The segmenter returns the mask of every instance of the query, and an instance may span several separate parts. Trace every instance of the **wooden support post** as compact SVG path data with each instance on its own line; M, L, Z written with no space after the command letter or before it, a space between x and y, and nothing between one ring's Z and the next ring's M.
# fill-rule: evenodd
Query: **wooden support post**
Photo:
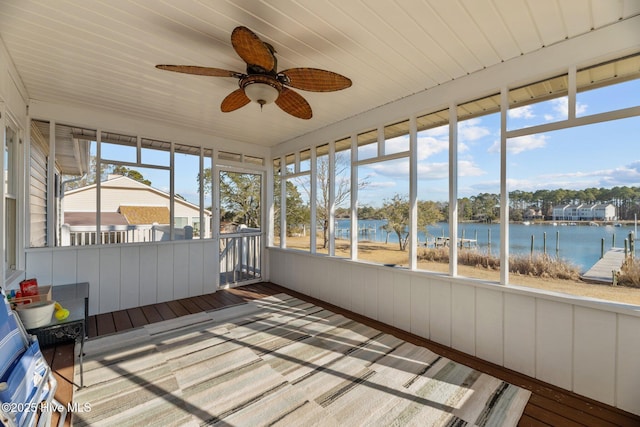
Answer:
M531 235L531 240L530 253L530 257L533 258L534 248L534 239L535 241L534 235Z

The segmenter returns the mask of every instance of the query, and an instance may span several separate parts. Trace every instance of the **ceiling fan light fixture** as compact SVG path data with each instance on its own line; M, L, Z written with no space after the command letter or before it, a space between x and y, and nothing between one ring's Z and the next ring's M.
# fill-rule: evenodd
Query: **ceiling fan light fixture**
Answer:
M279 91L274 87L268 84L256 82L245 86L244 91L248 98L257 103L261 105L269 104L273 102L277 99L279 95Z
M282 88L281 84L277 80L265 75L250 75L240 81L240 85L249 99L261 105L261 106L275 102L279 96Z

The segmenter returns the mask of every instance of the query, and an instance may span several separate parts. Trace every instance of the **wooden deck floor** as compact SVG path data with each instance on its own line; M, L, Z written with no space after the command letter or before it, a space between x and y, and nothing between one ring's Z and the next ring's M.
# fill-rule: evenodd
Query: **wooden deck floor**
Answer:
M416 336L382 323L270 283L261 283L221 291L211 294L114 312L90 317L88 328L90 338L124 331L159 321L236 304L283 292L339 313L387 333L391 333L402 339L428 348L448 358L532 391L532 395L519 424L521 426L622 426L635 427L640 426L640 417L634 415L521 374ZM56 396L61 403L71 402L73 390L73 347L71 343L43 350L50 362L58 378L58 389Z

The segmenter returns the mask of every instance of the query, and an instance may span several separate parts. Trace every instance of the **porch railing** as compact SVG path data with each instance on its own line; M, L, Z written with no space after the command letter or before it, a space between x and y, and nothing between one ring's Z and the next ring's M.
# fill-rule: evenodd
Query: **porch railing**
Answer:
M170 241L170 227L166 225L107 225L101 226L99 235L96 231L96 226L71 226L65 223L61 228L61 246L75 246L94 245L98 243L104 244L132 243ZM174 240L188 240L193 238L193 229L190 225L183 228L174 228Z
M246 228L234 233L220 234L220 285L226 285L257 280L261 279L261 233L260 229L252 229Z

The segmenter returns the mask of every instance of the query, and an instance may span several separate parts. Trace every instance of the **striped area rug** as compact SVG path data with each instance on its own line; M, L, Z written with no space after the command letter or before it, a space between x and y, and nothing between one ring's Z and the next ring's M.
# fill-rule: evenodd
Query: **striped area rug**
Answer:
M75 391L74 402L86 411L73 413L73 426L188 426L192 425L253 426L265 425L300 426L416 425L423 426L507 426L516 425L530 396L530 392L440 356L430 351L286 294L280 294L247 303L161 322L128 332L90 340L85 344L84 389Z

